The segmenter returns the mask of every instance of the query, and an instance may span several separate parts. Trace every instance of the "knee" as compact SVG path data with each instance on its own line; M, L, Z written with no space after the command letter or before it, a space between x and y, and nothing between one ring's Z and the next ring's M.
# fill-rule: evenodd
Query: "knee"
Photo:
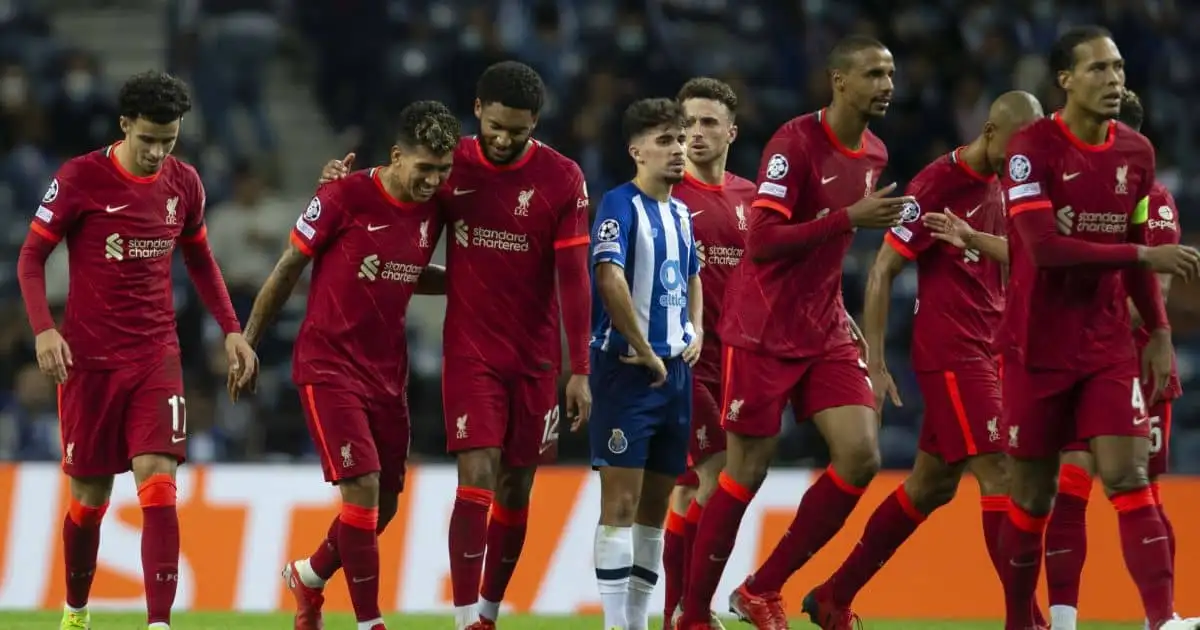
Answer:
M379 506L380 488L380 473L369 473L359 476L339 481L338 487L344 501L356 505L373 508Z
M979 487L981 496L1006 496L1009 492L1009 484L1008 473L1003 456L981 456L972 461L971 468Z
M638 515L640 497L637 488L632 488L619 487L606 489L603 493L600 521L602 525L622 527L631 526Z
M833 468L842 480L858 488L866 487L879 471L881 467L881 456L877 444L869 440L863 440L846 448L839 450L831 463Z
M134 457L131 463L131 467L136 483L140 486L152 477L163 475L174 479L178 466L177 460L169 456L157 454L147 454Z
M379 497L378 520L377 532L382 533L394 518L398 510L398 501L399 497L398 493L390 492L381 492Z
M921 478L914 476L905 481L904 490L915 509L923 515L928 515L937 509L951 502L955 496L958 488L958 479L946 477L940 478Z
M495 498L496 503L508 509L520 509L527 508L530 501L536 468L530 467L528 468L506 469L499 474L496 485Z
M499 474L499 453L497 449L477 449L458 453L458 485L494 491L496 487Z
M736 438L736 442L732 441L733 435L731 433L731 444L737 444L736 450L731 447L723 472L738 485L753 492L762 484L766 477L774 454L774 439L764 439L741 437ZM715 490L716 479L721 473L717 473L714 477L714 485L712 489Z
M1051 512L1057 489L1057 457L1052 460L1040 461L1018 462L1014 460L1009 479L1010 485L1010 496L1013 503L1027 513L1037 516L1047 515Z
M72 499L83 507L96 509L106 506L110 500L113 487L113 477L108 476L104 477L72 477L70 483Z
M1147 467L1133 462L1126 462L1119 465L1102 467L1098 472L1106 493L1110 497L1115 495L1143 489L1149 487L1150 483Z

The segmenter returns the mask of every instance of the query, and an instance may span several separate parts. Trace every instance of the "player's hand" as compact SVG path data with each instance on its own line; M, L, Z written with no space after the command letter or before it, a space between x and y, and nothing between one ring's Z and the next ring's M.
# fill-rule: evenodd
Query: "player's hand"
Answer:
M883 404L886 398L896 407L904 407L894 381L885 363L880 360L868 362L868 373L876 400L876 407L882 416Z
M947 208L944 213L931 213L923 216L923 224L931 230L931 234L934 238L948 243L960 249L965 249L976 231L965 221L954 214Z
M1153 390L1147 405L1152 406L1158 402L1165 391L1170 377L1173 355L1173 349L1169 330L1160 329L1152 332L1149 341L1142 354L1142 384L1153 383Z
M694 366L700 358L703 345L703 330L697 329L691 341L682 353L682 357L689 366Z
M259 360L255 352L240 333L231 333L225 337L225 348L229 364L228 388L231 400L236 402L241 391L254 391L259 370Z
M64 384L68 377L68 368L73 367L73 358L68 345L57 329L51 328L37 335L35 341L36 355L40 371L53 379L59 384Z
M318 183L323 184L340 179L349 174L355 157L355 153L351 152L340 160L330 160L323 168Z
M1152 247L1140 246L1138 250L1139 261L1157 273L1171 274L1183 278L1186 282L1200 276L1200 251L1192 247L1184 245L1161 245Z
M901 214L906 204L915 203L914 198L910 196L888 197L887 195L895 190L897 184L893 183L874 192L855 203L847 209L852 224L857 227L868 228L886 228L898 225L901 221Z
M651 387L660 387L665 383L667 375L667 371L663 360L652 352L644 354L639 353L633 356L620 356L620 360L627 364L643 366L649 370L652 378Z
M572 374L566 386L566 406L568 418L572 419L570 430L574 432L578 431L590 418L592 399L587 375Z

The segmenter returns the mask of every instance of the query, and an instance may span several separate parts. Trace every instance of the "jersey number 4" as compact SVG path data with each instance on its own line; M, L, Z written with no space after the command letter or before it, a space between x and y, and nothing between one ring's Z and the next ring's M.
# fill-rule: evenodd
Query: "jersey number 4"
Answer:
M1161 418L1158 416L1152 416L1147 419L1149 426L1150 454L1157 454L1162 450L1164 437L1161 422ZM1148 415L1142 390L1138 379L1134 379L1133 383L1131 404L1135 412L1138 416Z
M172 433L171 440L174 445L187 440L187 428L185 398L179 395L173 395L168 399L168 403L171 409L171 427Z

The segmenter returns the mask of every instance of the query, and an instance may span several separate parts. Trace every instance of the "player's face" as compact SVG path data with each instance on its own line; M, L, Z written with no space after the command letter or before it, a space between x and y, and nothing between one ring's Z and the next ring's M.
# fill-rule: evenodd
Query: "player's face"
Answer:
M894 90L893 80L895 72L893 55L889 50L882 48L869 48L856 52L847 71L834 71L834 90L842 96L853 108L868 118L882 118L887 113Z
M695 164L706 164L726 154L729 146L736 138L737 128L728 109L723 103L711 99L693 98L683 102L686 120L687 159Z
M393 145L391 157L395 175L399 180L399 188L407 192L412 201L422 202L429 201L450 176L454 153L437 154L424 147L417 147L409 150Z
M1089 112L1101 117L1115 118L1119 115L1121 99L1125 83L1125 66L1119 50L1112 39L1103 37L1080 44L1074 48L1075 66L1070 72L1059 73L1060 84L1066 92L1069 101Z
M645 174L652 178L660 179L670 184L682 182L685 166L685 145L687 138L683 128L679 126L666 124L647 131L634 139L629 148L630 154L635 160L639 174Z
M499 103L489 103L484 105L476 98L474 112L480 123L480 137L486 158L493 163L501 165L509 163L522 154L536 126L537 118L532 111L509 108Z
M180 132L180 119L166 124L158 124L144 118L130 119L126 117L120 117L120 125L138 168L145 174L157 173L168 155L172 152Z

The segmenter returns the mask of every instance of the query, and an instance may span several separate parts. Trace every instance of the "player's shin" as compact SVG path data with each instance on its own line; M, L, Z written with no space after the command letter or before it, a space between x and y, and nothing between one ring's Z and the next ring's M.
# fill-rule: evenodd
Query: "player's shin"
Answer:
M342 566L342 561L338 549L338 537L341 521L340 516L333 519L326 536L310 556L306 559L297 562L297 570L301 581L310 588L320 589L324 587L326 583Z
M747 508L753 497L753 490L740 484L725 473L720 473L717 488L709 499L699 521L688 574L685 581L682 625L686 628L688 623L706 623L710 620L712 598L719 584L727 562L733 550L738 530Z
M1169 551L1173 569L1175 565L1176 547L1176 539L1173 527L1167 515L1161 498L1160 489L1157 480L1152 480L1150 487L1160 514L1160 518L1166 530L1169 539L1168 542Z
M1122 550L1128 571L1139 591L1150 627L1157 628L1173 617L1173 571L1170 554L1169 536L1160 516L1159 508L1149 487L1111 494L1110 500L1117 511Z
M378 515L378 507L366 507L343 502L339 517L340 523L337 532L337 548L343 564L352 606L360 630L369 630L383 622L378 600L379 584Z
M1086 513L1093 483L1089 472L1076 464L1064 463L1060 468L1059 489L1045 535L1045 560L1051 619L1053 630L1073 630L1076 626L1080 584L1087 551Z
M663 562L664 574L664 608L663 613L664 619L670 620L682 599L685 570L685 517L672 508L667 517L664 538Z
M634 558L632 527L597 525L594 541L594 560L595 574L604 617L604 629L609 630L624 630L627 625L626 609L630 579Z
M902 484L875 511L869 519L859 543L844 563L826 583L825 588L830 588L832 601L839 607L848 608L857 594L916 530L926 517L914 504L905 488Z
M1042 543L1048 517L1034 514L1014 502L1010 502L1006 519L1001 530L1000 541L1003 556L1008 565L1007 578L1004 583L1006 610L1006 630L1024 630L1035 626L1036 610L1035 594L1040 572L1043 548Z
M488 512L493 502L494 492L476 487L460 486L456 492L456 497L450 520L448 535L449 560L452 584L452 596L457 627L462 630L479 621L478 603L483 564L486 551Z
M497 503L493 503L488 523L485 562L480 593L480 615L485 618L494 621L498 618L500 606L521 554L526 537L528 516L528 508L505 508Z
M100 526L107 509L107 503L96 507L83 505L78 499L72 498L64 520L62 533L64 554L66 587L66 605L69 611L80 612L86 608L96 568L100 537Z
M159 624L163 627L170 623L171 610L177 592L180 543L180 533L178 516L176 508L177 488L171 475L164 473L150 474L139 486L137 492L143 516L143 525L141 543L142 563L149 625Z
M626 604L626 630L648 630L649 624L650 602L661 572L664 541L664 531L661 525L670 511L669 507L676 476L647 471L643 475L643 480L636 518L631 529L634 556L630 574L629 592Z

